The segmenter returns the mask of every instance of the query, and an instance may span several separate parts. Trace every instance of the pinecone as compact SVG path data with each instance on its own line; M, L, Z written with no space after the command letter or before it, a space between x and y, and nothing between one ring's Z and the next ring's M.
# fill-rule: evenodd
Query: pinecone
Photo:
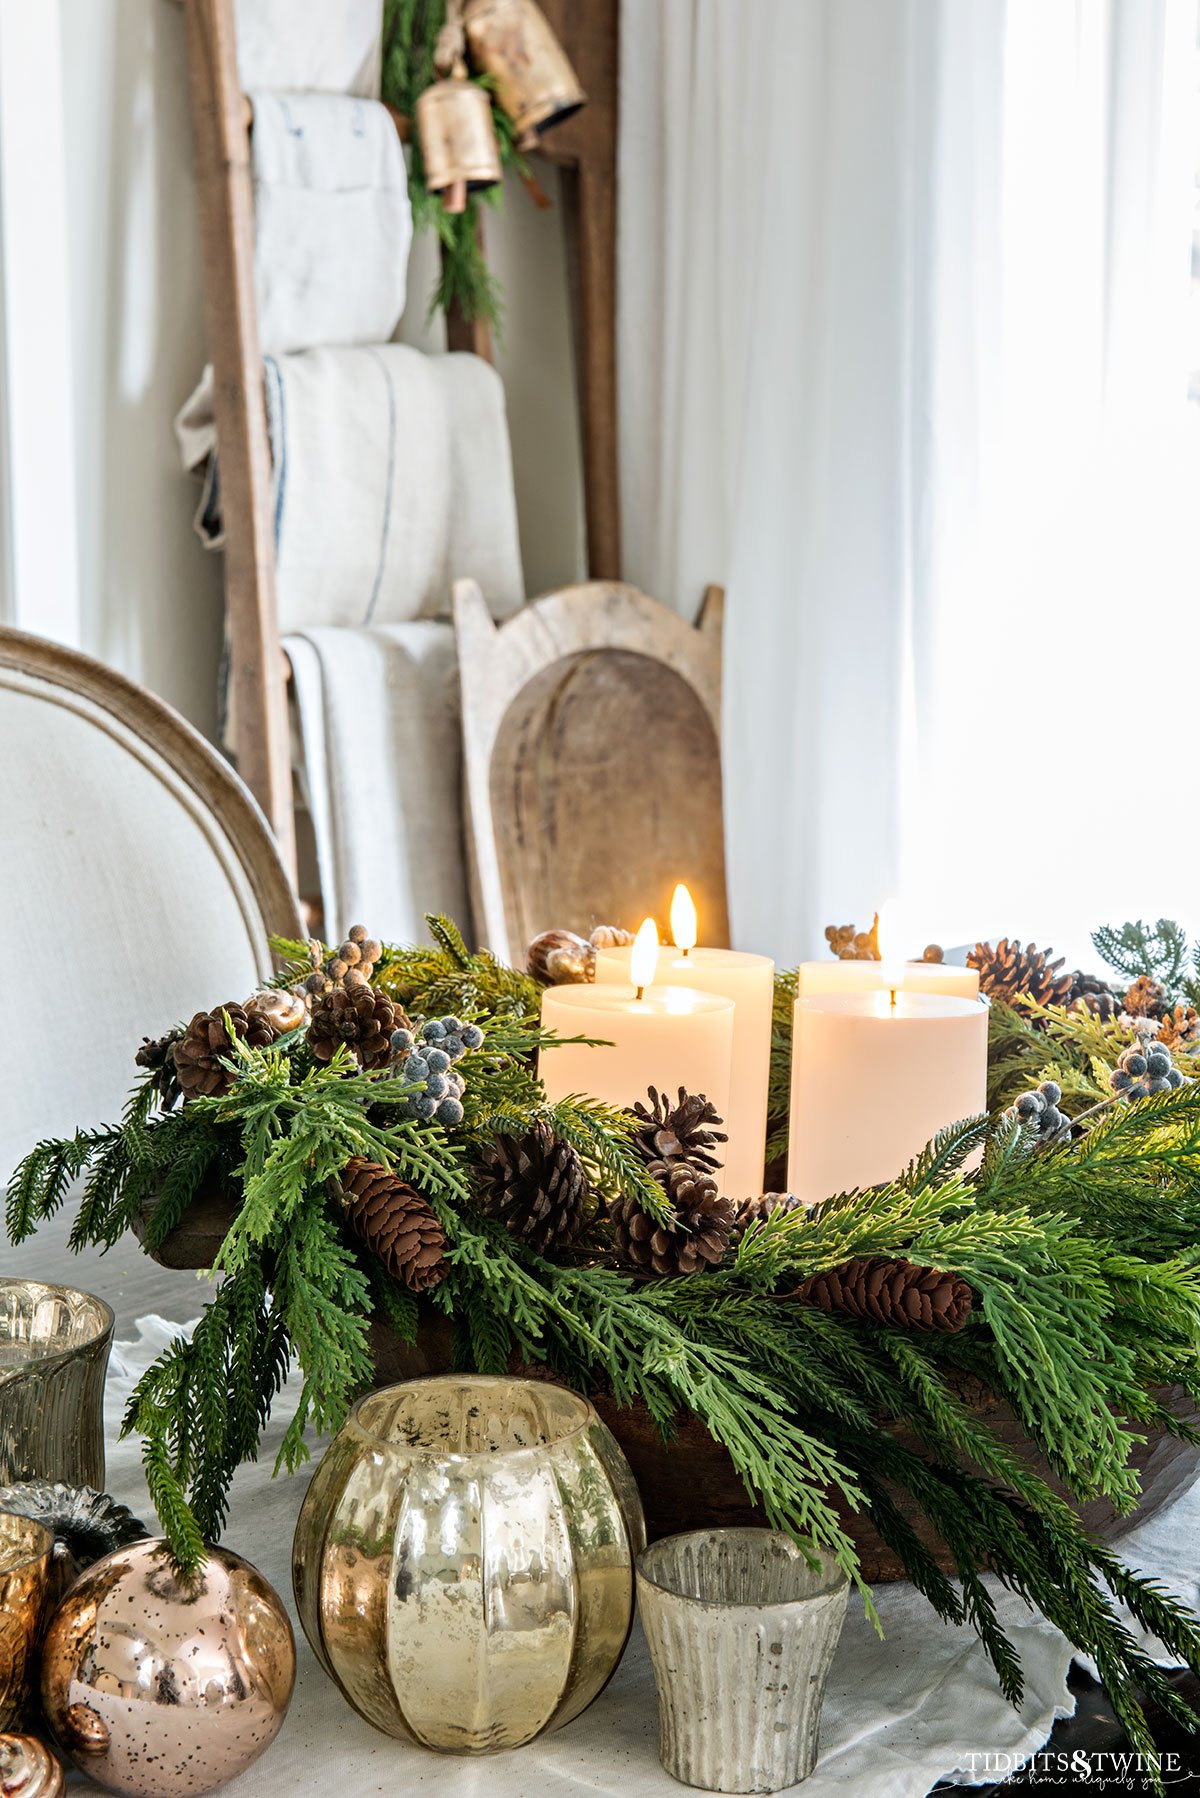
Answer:
M651 1163L648 1170L663 1187L672 1206L672 1219L662 1224L645 1212L634 1198L620 1197L608 1209L618 1251L624 1260L644 1272L662 1277L691 1274L720 1263L727 1250L734 1218L734 1201L721 1196L712 1175L700 1167L679 1158Z
M499 1136L483 1151L484 1174L478 1191L480 1209L500 1220L511 1235L523 1241L539 1253L548 1253L577 1239L595 1211L592 1191L580 1156L569 1143L557 1139L549 1125L539 1122L523 1137Z
M962 1328L973 1306L972 1289L957 1275L915 1265L905 1260L855 1259L804 1281L790 1296L801 1302L815 1305L827 1312L835 1312L893 1327L951 1332Z
M647 1163L684 1158L697 1168L713 1170L722 1165L721 1157L712 1153L713 1145L727 1141L726 1134L712 1127L724 1121L705 1095L691 1095L681 1085L675 1104L651 1085L648 1089L649 1105L636 1101L631 1114L637 1125L634 1141Z
M1194 1053L1200 1041L1200 1014L1193 1008L1184 1004L1179 1004L1166 1013L1160 1023L1156 1038L1173 1053Z
M221 1096L230 1089L234 1078L220 1062L232 1053L232 1040L225 1022L226 1016L234 1036L253 1048L265 1048L275 1040L277 1033L270 1021L259 1016L250 1016L243 1005L231 1002L210 1012L198 1012L173 1046L172 1055L179 1085L185 1101L200 1096Z
M833 954L840 959L861 960L880 960L878 933L879 918L876 913L870 931L860 933L855 925L826 926L824 934Z
M169 1109L180 1091L172 1052L175 1044L184 1035L182 1026L178 1026L157 1039L144 1038L141 1046L135 1054L135 1064L154 1073L155 1077L153 1082L163 1107Z
M1069 1000L1071 1010L1087 1010L1103 1022L1108 1022L1116 1015L1118 1008L1117 997L1108 983L1101 977L1074 970Z
M1124 995L1123 1010L1132 1017L1148 1017L1158 1019L1163 1018L1169 1008L1168 997L1165 987L1157 980L1149 976L1143 975L1134 980Z
M340 1179L347 1206L347 1222L354 1232L380 1260L387 1272L414 1292L423 1292L440 1283L449 1269L444 1254L446 1239L441 1225L425 1198L384 1165L357 1157L348 1162Z
M803 1201L790 1194L778 1193L768 1193L737 1202L730 1237L730 1247L737 1246L752 1225L765 1221L778 1212L790 1212L809 1209Z
M635 939L633 933L622 927L609 924L599 924L592 929L589 939L591 947L596 950L632 945Z
M321 1062L330 1062L340 1044L347 1045L363 1069L382 1067L389 1061L391 1052L391 1034L396 1024L398 1007L386 995L368 985L348 979L313 998L308 1040L314 1057Z
M1023 945L1017 941L1004 938L997 944L978 943L967 957L967 966L979 971L981 992L988 997L1018 1007L1024 998L1041 1005L1066 1004L1070 998L1074 975L1061 973L1066 957L1051 961L1052 951L1039 951L1034 943Z

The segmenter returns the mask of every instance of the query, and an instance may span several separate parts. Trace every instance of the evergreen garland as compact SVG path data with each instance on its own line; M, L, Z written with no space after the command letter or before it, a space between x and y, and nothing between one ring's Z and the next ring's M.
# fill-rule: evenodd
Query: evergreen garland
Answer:
M457 308L466 321L484 320L499 330L503 305L499 285L486 260L480 240L480 203L499 209L504 197L500 184L468 198L462 213L447 213L440 196L427 190L419 139L414 124L409 149L409 191L415 232L433 229L442 250L440 276L430 303L430 316ZM446 17L445 0L385 0L383 30L382 99L399 114L415 121L416 98L439 77L434 61L435 44ZM492 111L502 167L524 174L529 166L517 147L511 120L493 100ZM492 84L487 78L474 78L491 96Z
M8 1186L7 1231L18 1242L61 1207L73 1181L83 1180L71 1246L109 1245L136 1224L153 1248L215 1181L242 1199L216 1260L220 1282L190 1341L177 1338L137 1385L123 1427L140 1435L150 1493L181 1565L192 1568L223 1526L232 1473L254 1454L293 1356L299 1364L300 1400L278 1457L289 1470L305 1459L307 1434L335 1430L372 1377L367 1324L379 1312L408 1341L417 1339L420 1306L343 1227L337 1178L351 1156L382 1162L425 1196L446 1232L449 1275L425 1301L454 1320L458 1365L501 1373L515 1360L546 1365L569 1384L644 1405L666 1435L691 1413L723 1447L771 1522L827 1549L858 1580L857 1556L830 1497L863 1508L940 1616L974 1625L1011 1700L1021 1699L1021 1670L982 1575L989 1570L1039 1608L1099 1669L1135 1747L1151 1751L1138 1689L1186 1721L1186 1709L1128 1632L1117 1603L1200 1671L1200 1623L1086 1535L1073 1511L959 1396L964 1381L980 1380L1010 1406L1069 1493L1131 1510L1138 1496L1129 1454L1141 1424L1198 1438L1150 1389L1174 1385L1200 1405L1200 1084L1119 1105L1106 1082L1129 1029L1056 1006L1037 1019L993 1006L993 1097L999 1107L1040 1077L1058 1080L1073 1114L1093 1112L1084 1134L1048 1145L1005 1109L946 1129L887 1187L835 1196L814 1211L779 1211L750 1226L721 1266L690 1278L644 1282L605 1262L604 1224L566 1266L542 1258L474 1208L473 1181L484 1143L543 1124L576 1148L601 1201L629 1195L660 1216L667 1201L636 1152L629 1115L581 1097L550 1105L536 1075L539 990L527 977L468 947L450 922L431 918L432 946L385 950L374 978L415 1016L452 1013L483 1025L484 1044L463 1056L464 1119L452 1129L406 1117L402 1083L361 1071L345 1049L316 1065L299 1030L263 1050L234 1041L229 1092L163 1112L151 1076L134 1093L119 1125L35 1146ZM962 1276L977 1300L961 1332L911 1335L822 1311L790 1297L803 1281L858 1257L902 1259ZM771 1117L785 1119L793 976L781 977L777 998ZM940 1570L896 1503L897 1490L912 1498L954 1555L957 1583ZM279 943L284 979L311 966L307 944ZM888 1427L898 1422L918 1440L916 1453Z

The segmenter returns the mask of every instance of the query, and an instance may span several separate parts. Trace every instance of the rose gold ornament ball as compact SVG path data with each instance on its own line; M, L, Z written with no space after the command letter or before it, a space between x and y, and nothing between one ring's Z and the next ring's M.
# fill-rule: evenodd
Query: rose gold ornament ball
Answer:
M187 1581L178 1574L165 1542L151 1539L114 1552L88 1569L69 1591L52 1620L42 1651L42 1698L54 1732L78 1768L103 1788L135 1798L197 1798L245 1771L274 1740L286 1715L295 1680L295 1643L282 1600L260 1573L233 1552L211 1547L197 1576Z

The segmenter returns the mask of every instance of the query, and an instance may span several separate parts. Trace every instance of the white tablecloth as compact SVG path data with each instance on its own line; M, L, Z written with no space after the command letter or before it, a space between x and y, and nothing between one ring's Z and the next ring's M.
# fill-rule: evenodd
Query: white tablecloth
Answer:
M1056 1719L1075 1707L1065 1681L1073 1657L1066 1641L1010 1594L998 1591L997 1610L1022 1654L1028 1693L1020 1714L1005 1704L973 1631L942 1625L912 1588L896 1584L875 1592L886 1638L877 1638L854 1599L829 1682L818 1769L803 1788L806 1798L868 1793L871 1798L922 1798L939 1779L951 1777L965 1784L994 1782L983 1755L1027 1756L1043 1745ZM233 1798L284 1798L336 1791L358 1798L413 1789L462 1798L559 1798L588 1791L628 1798L676 1798L682 1788L659 1767L653 1679L643 1638L637 1629L622 1664L601 1698L571 1726L516 1752L475 1761L438 1756L378 1734L347 1707L298 1634L299 1671L295 1700L280 1738L257 1765L226 1789ZM269 1473L288 1413L286 1392L268 1432L261 1463L238 1473L226 1542L260 1568L291 1604L289 1544L308 1473L272 1481ZM1199 1485L1123 1540L1124 1556L1194 1605L1200 1597L1200 1490ZM148 1316L137 1321L138 1339L115 1349L106 1399L110 1446L107 1487L153 1524L135 1442L116 1444L118 1422L134 1379L168 1342L176 1327ZM78 1793L99 1791L89 1782L71 1787Z

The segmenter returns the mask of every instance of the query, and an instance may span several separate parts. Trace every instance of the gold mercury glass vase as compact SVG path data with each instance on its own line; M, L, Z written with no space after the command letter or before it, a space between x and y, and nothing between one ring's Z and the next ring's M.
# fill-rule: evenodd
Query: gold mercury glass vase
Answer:
M620 1448L588 1400L552 1384L499 1377L450 1376L403 1383L375 1392L358 1403L318 1467L301 1510L293 1550L294 1591L302 1626L317 1657L353 1707L380 1730L445 1752L478 1753L514 1748L577 1717L602 1690L622 1657L635 1609L633 1562L646 1542L642 1510L633 1477Z

